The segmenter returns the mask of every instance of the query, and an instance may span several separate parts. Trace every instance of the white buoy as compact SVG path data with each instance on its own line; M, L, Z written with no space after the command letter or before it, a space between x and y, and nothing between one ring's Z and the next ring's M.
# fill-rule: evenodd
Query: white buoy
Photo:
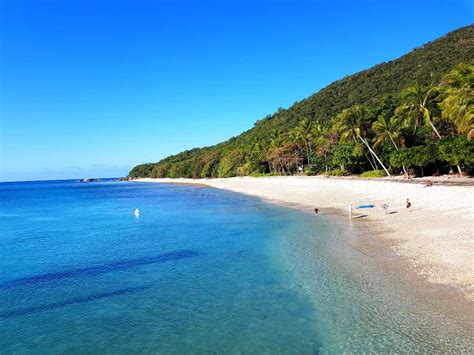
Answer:
M134 214L137 218L140 214L140 212L138 208L136 208L135 212L134 210Z

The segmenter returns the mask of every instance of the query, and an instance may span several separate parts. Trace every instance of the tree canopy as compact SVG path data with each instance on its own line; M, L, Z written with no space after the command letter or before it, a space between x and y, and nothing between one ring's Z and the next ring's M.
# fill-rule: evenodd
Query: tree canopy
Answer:
M396 60L384 63L334 82L317 93L285 109L281 108L276 112L256 122L253 128L225 142L209 147L191 149L164 159L156 163L138 165L130 171L129 177L181 177L196 178L267 174L322 173L347 174L368 171L385 171L386 175L411 172L417 174L451 171L453 164L459 172L473 173L472 159L468 156L473 150L474 140L469 140L474 134L474 26L469 26L457 30L419 48Z

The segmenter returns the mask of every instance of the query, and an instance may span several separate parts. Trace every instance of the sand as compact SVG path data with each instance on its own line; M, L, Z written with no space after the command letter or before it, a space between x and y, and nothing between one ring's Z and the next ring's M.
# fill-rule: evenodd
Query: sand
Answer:
M222 179L140 179L140 181L205 184L212 187L229 190L258 197L274 203L283 204L310 210L318 207L321 213L330 209L336 209L347 215L348 223L367 224L367 233L372 233L374 238L385 240L390 247L420 275L428 282L455 287L460 290L468 300L474 301L474 186L448 186L435 184L430 187L425 187L421 184L411 184L383 179L366 180L318 177L288 176L290 177L242 177ZM351 202L353 205L364 204L375 204L375 209L354 209L353 218L349 220L348 206ZM408 197L412 203L412 207L408 210L405 205ZM389 205L388 214L380 206L385 203Z

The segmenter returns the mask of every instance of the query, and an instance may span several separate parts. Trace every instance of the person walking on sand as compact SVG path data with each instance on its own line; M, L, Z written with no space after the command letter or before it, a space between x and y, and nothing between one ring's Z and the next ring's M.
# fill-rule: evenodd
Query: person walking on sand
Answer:
M411 211L411 203L409 199L407 197L406 202L406 207L409 212Z
M385 215L389 214L388 213L388 208L389 208L388 204L384 203L382 206L382 207L384 210L385 211Z
M352 209L352 204L349 204L348 206L348 210L350 217L352 215L353 207Z

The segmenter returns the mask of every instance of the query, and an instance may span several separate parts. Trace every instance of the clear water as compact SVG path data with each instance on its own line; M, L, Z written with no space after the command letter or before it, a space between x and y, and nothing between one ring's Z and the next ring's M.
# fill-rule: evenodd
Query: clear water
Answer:
M258 353L431 352L472 351L472 332L457 317L450 318L419 296L402 287L403 281L380 272L372 257L358 251L351 229L342 228L324 216L317 217L290 209L268 205L253 198L215 189L186 186L121 182L81 183L58 181L26 183L0 183L0 354L19 353ZM137 219L132 212L138 207L142 212Z

